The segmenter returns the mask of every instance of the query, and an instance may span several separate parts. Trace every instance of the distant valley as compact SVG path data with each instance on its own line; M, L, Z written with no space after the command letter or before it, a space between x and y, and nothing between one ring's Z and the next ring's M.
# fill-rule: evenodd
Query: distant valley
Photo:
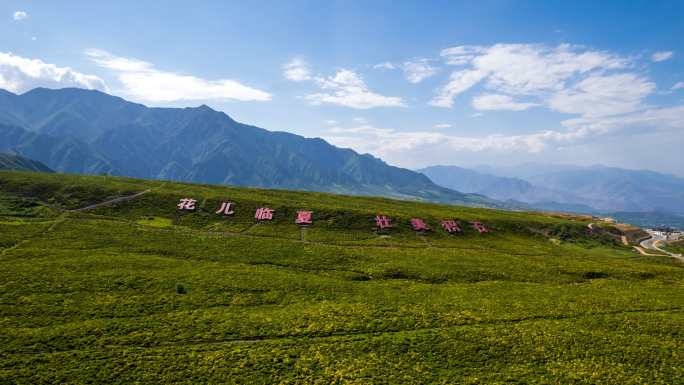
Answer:
M597 165L585 167L576 166L524 164L516 167L499 168L484 166L469 169L453 166L435 166L418 170L439 185L464 192L482 194L498 200L522 202L536 209L552 211L563 211L614 216L618 219L641 225L666 225L680 227L684 212L684 179L671 175L642 170L630 170Z

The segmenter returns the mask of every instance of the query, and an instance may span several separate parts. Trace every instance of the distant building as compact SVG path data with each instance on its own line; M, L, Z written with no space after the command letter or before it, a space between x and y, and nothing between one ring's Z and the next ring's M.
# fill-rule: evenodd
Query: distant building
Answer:
M681 239L684 239L684 233L683 233L679 231L675 231L667 234L666 236L667 241L677 241Z

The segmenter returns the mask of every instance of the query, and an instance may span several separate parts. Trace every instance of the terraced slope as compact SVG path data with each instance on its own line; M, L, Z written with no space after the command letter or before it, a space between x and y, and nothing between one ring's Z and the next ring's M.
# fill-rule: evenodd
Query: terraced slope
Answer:
M674 384L682 378L684 306L682 265L668 258L641 256L619 243L619 229L596 225L591 232L583 219L337 195L196 185L106 177L0 172L0 383L326 383L569 383ZM439 219L460 219L466 230L462 236L450 236L439 229ZM381 234L374 230L372 217L379 213L392 216L396 228ZM298 209L314 210L314 224L304 230L293 223ZM262 205L276 209L273 222L255 224L253 212ZM408 223L413 216L424 218L434 231L422 235L413 233ZM235 202L235 217L226 218L213 214L221 199ZM198 212L182 213L175 206L184 196L198 199ZM464 224L480 220L493 231L482 236ZM146 191L135 197L81 211L72 210Z

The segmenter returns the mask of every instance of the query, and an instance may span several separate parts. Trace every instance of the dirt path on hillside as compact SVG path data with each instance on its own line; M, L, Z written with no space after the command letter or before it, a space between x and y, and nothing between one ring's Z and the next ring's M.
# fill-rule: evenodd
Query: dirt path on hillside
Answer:
M644 249L641 247L637 246L633 246L635 250L637 250L641 255L650 256L666 256L662 254L655 254L649 253Z
M151 191L151 189L147 189L149 190L142 191L135 194L126 196L118 197L113 199L98 203L79 208L71 210L66 211L73 212L81 212L86 211L105 206L112 205L123 202L131 200L141 196Z

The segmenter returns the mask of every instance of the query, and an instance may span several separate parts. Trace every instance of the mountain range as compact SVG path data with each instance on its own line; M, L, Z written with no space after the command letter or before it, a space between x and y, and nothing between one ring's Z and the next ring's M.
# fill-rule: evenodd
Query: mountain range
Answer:
M635 212L663 212L684 214L684 178L672 175L643 170L630 170L599 165L588 166L524 164L519 166L497 168L490 166L481 166L470 169L453 166L433 166L418 171L426 175L437 184L463 192L482 194L495 199L519 201L538 209L590 213Z
M435 184L423 174L389 165L375 157L336 147L319 138L308 138L284 132L274 132L237 122L224 113L203 105L195 108L151 108L97 91L71 88L57 90L37 88L20 95L0 89L0 151L18 154L41 162L59 172L114 175L182 181L342 193L358 195L373 195L481 206L500 206L500 202L475 194L464 194Z

